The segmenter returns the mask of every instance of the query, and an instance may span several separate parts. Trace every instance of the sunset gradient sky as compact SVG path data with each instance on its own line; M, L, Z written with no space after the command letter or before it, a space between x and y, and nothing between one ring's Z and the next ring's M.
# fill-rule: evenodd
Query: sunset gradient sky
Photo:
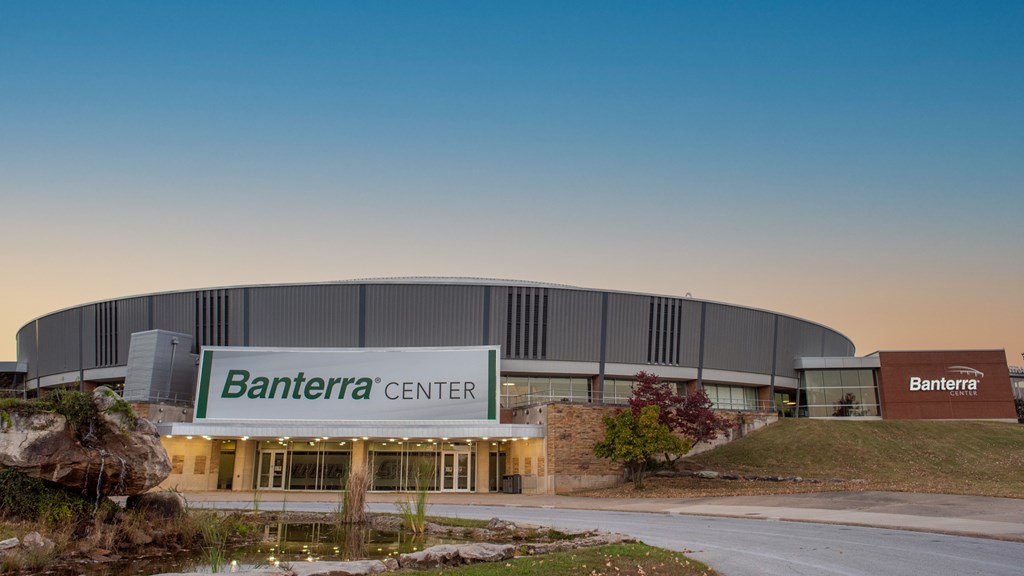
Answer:
M15 331L38 315L85 302L147 292L251 283L303 282L389 276L470 276L548 281L579 286L681 295L766 308L821 322L853 338L860 355L880 349L1005 348L1012 364L1024 364L1024 217L1024 3L1016 2L275 2L41 2L0 2L0 194L6 245L0 304L0 360L15 359Z

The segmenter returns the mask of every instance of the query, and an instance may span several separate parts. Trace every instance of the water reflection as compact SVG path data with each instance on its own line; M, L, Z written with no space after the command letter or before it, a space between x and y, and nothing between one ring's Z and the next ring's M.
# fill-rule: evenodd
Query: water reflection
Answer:
M406 534L378 532L367 528L326 523L296 524L281 523L264 526L264 544L256 548L256 553L266 553L279 559L312 561L319 560L351 560L394 556L423 548L427 541L423 536L414 537Z
M452 538L442 538L376 531L364 527L322 523L274 523L263 526L263 541L255 545L225 550L227 561L220 574L283 564L318 561L340 561L364 559L381 559L419 550L437 544L457 542ZM195 572L212 573L210 567L199 558L197 549L195 558L183 558L179 556L133 560L114 563L87 565L53 573L62 576L83 575L88 576L102 576L128 574L142 575L166 572Z

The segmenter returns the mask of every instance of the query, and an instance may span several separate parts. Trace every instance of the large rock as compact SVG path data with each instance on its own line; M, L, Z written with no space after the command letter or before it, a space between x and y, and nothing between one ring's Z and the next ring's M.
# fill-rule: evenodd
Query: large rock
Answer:
M461 559L459 555L459 550L457 546L448 544L443 544L430 547L418 552L399 555L399 564L402 569L417 569L436 568L446 566L453 566L461 563Z
M630 543L636 543L637 539L621 534L600 532L590 536L569 540L560 540L552 542L536 543L526 543L521 546L528 555L544 554L581 548L586 548L613 544Z
M478 543L459 545L459 555L465 563L486 562L494 562L511 558L514 556L515 546L510 544Z
M116 409L116 396L107 387L99 387L93 394L93 400L99 409L100 418L87 430L77 430L70 426L64 416L47 412L35 412L13 408L6 411L10 423L0 434L0 466L14 468L29 476L77 489L90 496L129 495L142 493L159 484L169 475L171 468L170 460L153 426L147 422L131 417Z
M295 576L366 576L388 572L389 570L385 563L379 560L358 560L341 562L330 561L296 562L291 564L290 569Z
M183 495L176 491L166 490L130 496L126 502L126 509L141 511L148 519L168 519L175 518L184 513L187 504Z
M251 570L241 570L237 572L231 572L231 576L291 576L294 574L291 570L287 570L283 568L254 568ZM210 576L210 572L162 572L159 574L155 574L152 576Z
M55 543L49 539L44 537L39 532L30 532L24 536L21 544L24 548L35 551L41 551L45 553L48 553L54 549Z
M435 568L480 562L492 562L512 558L515 550L515 546L508 544L473 543L455 545L445 544L433 546L418 552L399 555L399 566L404 569L418 569Z

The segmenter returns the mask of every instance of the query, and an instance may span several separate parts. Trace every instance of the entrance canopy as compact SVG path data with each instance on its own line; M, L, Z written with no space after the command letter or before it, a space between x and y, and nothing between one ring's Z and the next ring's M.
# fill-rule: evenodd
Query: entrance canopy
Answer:
M207 436L213 438L250 438L254 439L301 438L358 438L375 439L408 438L426 439L431 438L487 439L544 438L544 425L515 424L450 422L441 421L415 422L347 421L343 422L313 421L297 422L264 422L256 423L234 422L168 423L157 424L158 432L164 436Z

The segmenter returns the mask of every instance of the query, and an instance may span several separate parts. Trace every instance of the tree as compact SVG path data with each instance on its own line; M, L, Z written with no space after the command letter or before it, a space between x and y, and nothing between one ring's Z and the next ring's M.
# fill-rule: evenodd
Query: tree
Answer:
M725 432L731 428L729 421L715 413L712 403L703 388L697 390L685 397L678 395L655 374L641 371L634 376L636 383L629 404L634 415L638 415L644 407L654 405L660 408L660 422L691 439L694 444L704 441L714 440L720 432Z
M621 410L612 415L605 415L604 420L606 431L604 439L596 444L594 449L596 456L622 462L633 482L636 489L642 489L648 463L653 455L665 453L672 454L684 454L690 449L691 443L673 434L670 428L659 421L660 411L659 407L652 405L641 409L638 416L631 411Z

